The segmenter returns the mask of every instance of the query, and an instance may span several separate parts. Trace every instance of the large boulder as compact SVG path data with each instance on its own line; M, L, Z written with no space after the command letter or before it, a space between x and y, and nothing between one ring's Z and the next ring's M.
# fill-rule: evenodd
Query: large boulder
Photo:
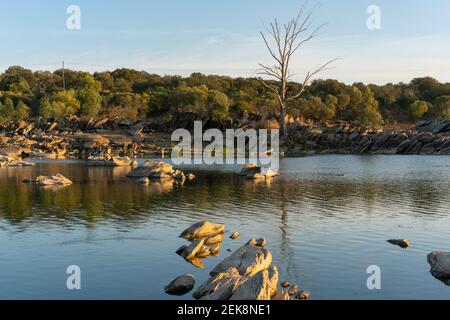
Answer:
M175 279L166 286L165 286L164 290L166 294L181 296L189 292L194 288L195 282L195 278L193 275L189 274L185 274L185 275L180 276Z
M207 221L203 221L195 224L191 226L182 232L179 237L184 238L188 240L193 240L203 238L209 238L213 236L217 235L223 232L225 227L222 224L214 223Z
M431 267L430 271L433 276L438 279L445 280L450 280L450 252L445 252L435 251L430 253L427 257L428 262Z
M223 272L219 273L214 276L210 278L204 283L192 294L195 299L210 300L228 300L232 295L236 289L240 284L242 277L239 272L236 268L231 268Z
M276 267L272 266L267 269L263 270L259 272L255 275L241 282L244 282L238 286L232 295L229 299L232 300L271 300L273 296L277 293L277 288L279 275Z
M210 273L212 276L226 271L232 268L236 268L242 276L252 276L263 270L268 269L272 261L272 255L269 250L265 248L265 241L253 239L247 243L217 265Z

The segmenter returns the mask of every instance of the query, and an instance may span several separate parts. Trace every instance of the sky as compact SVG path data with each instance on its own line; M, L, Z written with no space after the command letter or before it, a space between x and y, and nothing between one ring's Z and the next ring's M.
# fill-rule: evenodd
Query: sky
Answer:
M305 2L301 0L138 0L14 0L0 0L0 69L3 70L12 65L18 65L35 70L54 70L60 68L63 60L67 68L88 71L101 71L124 67L134 68L163 75L170 74L188 75L193 72L248 77L256 76L259 63L270 64L271 60L259 33L275 18L284 23L295 16ZM291 71L297 75L293 79L301 82L306 72L334 58L338 58L331 68L320 74L320 78L333 78L347 83L360 82L370 83L409 82L413 77L432 76L443 82L450 82L450 0L421 1L417 0L309 0L305 6L313 11L314 25L326 24L316 37L302 48L294 58ZM77 30L68 30L66 22L70 15L66 12L69 5L77 5L81 11L81 28ZM370 4L380 7L380 29L370 30L367 26L367 21L371 15L366 12Z

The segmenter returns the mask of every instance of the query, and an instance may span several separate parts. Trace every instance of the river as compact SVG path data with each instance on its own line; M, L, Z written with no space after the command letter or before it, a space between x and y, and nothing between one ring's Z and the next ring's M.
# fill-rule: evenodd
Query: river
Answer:
M283 159L280 164L282 175L269 183L245 180L236 175L237 167L189 168L197 175L197 179L182 186L170 183L152 183L146 187L126 178L127 168L89 167L77 162L42 162L33 167L0 169L0 299L186 299L192 296L175 297L164 294L163 286L183 273L194 273L198 285L207 279L209 270L230 253L226 249L236 249L252 237L265 237L280 272L280 280L288 280L311 292L311 299L450 299L450 288L430 275L426 255L433 250L450 251L450 160L445 156L351 156L324 155L311 157ZM238 230L242 236L234 242L226 238L219 256L205 260L205 270L198 269L175 254L175 250L186 242L177 236L189 225L205 219L225 224L227 235ZM58 189L46 189L21 182L24 177L61 173L75 182L72 186ZM67 290L66 285L66 267L77 264L81 270L81 290ZM372 264L381 268L381 290L368 290L366 280L370 276L366 271ZM411 247L404 250L385 241L394 238L411 239Z

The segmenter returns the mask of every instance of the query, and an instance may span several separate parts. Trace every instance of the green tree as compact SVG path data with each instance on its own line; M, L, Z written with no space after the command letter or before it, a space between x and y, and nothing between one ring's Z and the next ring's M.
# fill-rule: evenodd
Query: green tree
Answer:
M228 119L228 115L229 101L228 96L223 93L219 91L215 90L210 90L208 97L208 114L211 119L220 122L222 122Z
M423 117L429 110L431 106L432 105L425 101L416 101L411 104L409 109L410 115L413 120L417 120Z
M39 107L39 115L44 118L55 118L59 120L63 119L70 115L75 115L79 113L80 107L80 103L76 97L76 92L72 89L70 90L62 91L58 91L48 96L43 97L40 102Z
M450 120L450 96L441 96L436 99L433 109L432 110L432 111L434 118L439 119L446 119Z
M95 80L93 76L87 73L83 73L79 75L78 82L77 98L80 103L80 111L82 116L93 117L98 116L101 106L102 98L100 94L101 88L101 84L99 81Z

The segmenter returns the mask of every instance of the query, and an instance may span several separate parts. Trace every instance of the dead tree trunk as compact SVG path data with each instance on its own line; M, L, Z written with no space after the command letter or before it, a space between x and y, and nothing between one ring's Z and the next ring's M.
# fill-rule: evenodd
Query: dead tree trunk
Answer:
M268 37L261 31L261 35L268 50L271 56L275 61L274 65L268 65L260 64L259 75L266 76L277 81L277 85L265 80L261 79L262 83L266 87L276 95L279 106L279 113L280 134L282 138L286 138L287 134L286 118L289 101L296 99L301 96L307 86L314 76L326 69L335 59L329 61L313 71L308 72L301 85L301 88L296 92L289 89L289 85L294 75L290 73L290 63L293 56L302 45L314 38L322 26L320 26L310 32L312 22L311 13L304 16L304 8L302 8L297 16L282 26L279 25L277 20L270 24L270 28L267 28Z

